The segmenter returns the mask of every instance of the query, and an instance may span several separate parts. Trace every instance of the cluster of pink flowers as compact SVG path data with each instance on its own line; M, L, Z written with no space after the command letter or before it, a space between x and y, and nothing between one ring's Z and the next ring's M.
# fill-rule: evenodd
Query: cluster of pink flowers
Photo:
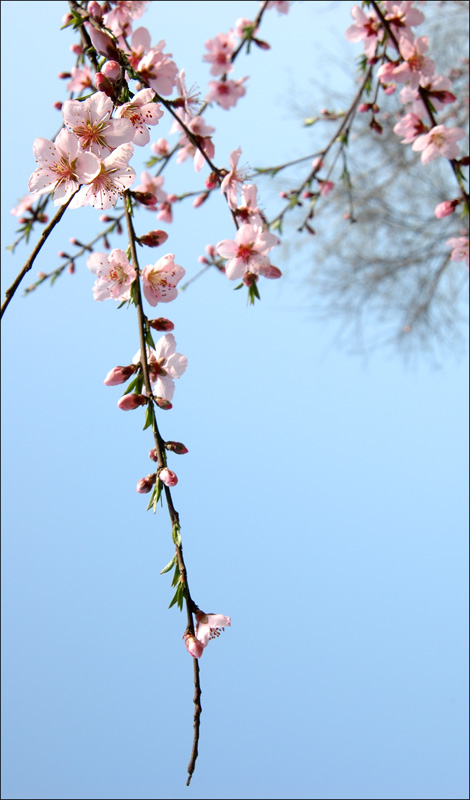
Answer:
M457 99L452 92L450 79L436 73L434 63L426 54L429 47L428 36L415 37L412 28L422 23L425 18L421 10L417 9L412 2L398 2L387 0L383 5L385 18L395 38L397 52L393 59L389 58L378 69L377 76L386 93L390 94L396 91L396 84L404 84L399 96L404 108L404 115L395 125L393 130L401 139L402 144L411 144L414 151L421 153L421 161L425 165L440 157L453 161L460 157L459 141L465 138L466 134L462 128L435 123L434 114ZM389 33L373 8L368 15L355 5L351 12L354 22L346 31L346 38L353 42L363 41L365 55L370 63L376 63L379 45L390 42ZM447 245L452 248L451 260L468 260L468 237L448 240ZM460 202L459 198L436 205L435 214L438 219L451 215ZM362 110L369 110L369 104L364 104ZM466 244L466 248L462 246L462 239Z

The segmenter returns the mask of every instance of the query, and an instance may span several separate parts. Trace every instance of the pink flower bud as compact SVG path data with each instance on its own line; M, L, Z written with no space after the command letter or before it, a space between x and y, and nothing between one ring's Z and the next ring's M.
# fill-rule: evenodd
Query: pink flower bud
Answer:
M75 273L75 266L73 261L68 267L67 272L72 275L73 274Z
M143 395L132 393L128 393L120 398L117 404L121 410L132 410L148 402L148 398Z
M183 638L184 638L186 648L190 655L195 658L199 658L202 656L204 649L204 645L191 634L189 633L185 633Z
M268 266L263 268L262 273L263 277L270 279L278 279L282 277L282 273L280 269L273 265Z
M196 208L200 206L205 202L209 195L210 194L206 192L206 193L201 194L193 200L193 207Z
M157 215L157 219L168 223L172 223L172 211L170 203L165 201L160 204L159 209L160 209Z
M57 101L53 103L53 108L54 108L59 111L62 109L62 105L64 105L59 101Z
M136 201L143 205L148 206L155 206L157 202L157 197L153 193L149 192L143 192L133 191L132 195Z
M264 50L266 50L270 49L270 45L266 42L257 38L253 37L252 36L252 41L259 47Z
M197 261L202 264L207 265L209 265L210 262L203 256L201 255L202 256L198 256Z
M159 479L168 487L173 487L178 483L178 479L175 473L165 467L159 473Z
M178 200L178 196L174 194L168 194L167 197L167 202L171 204L177 202Z
M103 18L103 14L102 9L99 3L94 0L90 3L89 1L87 10L91 17L97 21L101 22Z
M140 243L149 247L156 247L164 243L168 238L168 234L162 230L154 230L140 237L139 238Z
M48 217L46 214L40 214L37 216L37 220L42 223L47 223L49 218Z
M156 397L155 400L156 405L162 410L169 410L173 407L171 402L161 397Z
M73 18L72 14L68 13L62 17L62 26L65 26L72 22Z
M369 103L365 103L363 102L358 106L358 110L360 113L364 113L369 111L371 106L370 105Z
M138 481L136 489L137 493L146 493L150 492L154 484L157 476L153 473Z
M128 366L117 366L110 370L104 380L105 385L110 386L118 385L123 383L131 377L137 370L137 365L130 365Z
M445 201L437 205L434 212L436 217L440 219L450 215L454 212L458 201L454 200L455 201Z
M166 318L161 317L153 320L147 320L150 327L158 331L164 331L166 332L174 330L174 324L170 320Z
M218 178L216 173L215 172L211 172L209 176L206 179L205 184L206 188L210 190L215 188L218 184Z
M152 461L157 462L158 462L158 456L156 448L153 448L149 453L149 457Z
M242 280L245 286L250 286L258 281L258 277L257 275L253 273L248 271L243 276Z
M75 43L75 44L70 45L70 51L76 55L81 55L83 51L83 49L80 45Z
M113 218L105 214L104 214L99 217L99 221L103 223L105 223L113 221Z
M72 77L70 72L60 72L57 77L60 79L68 79Z
M209 244L205 246L205 251L210 258L213 258L215 254L215 247L211 244Z
M103 65L101 69L102 74L106 76L110 81L114 82L118 81L121 75L121 69L119 63L116 61L106 61Z
M173 452L177 454L186 454L188 451L184 444L174 441L169 441L165 442L165 449Z
M97 90L102 92L112 99L114 99L115 95L114 87L111 81L101 72L96 72L94 79L94 85Z
M119 57L119 53L115 44L110 36L98 30L88 23L84 23L89 35L93 46L98 53L104 56L108 59L115 60Z
M326 180L324 181L319 181L320 185L321 185L320 194L322 197L326 197L332 190L334 187L334 183L330 181Z

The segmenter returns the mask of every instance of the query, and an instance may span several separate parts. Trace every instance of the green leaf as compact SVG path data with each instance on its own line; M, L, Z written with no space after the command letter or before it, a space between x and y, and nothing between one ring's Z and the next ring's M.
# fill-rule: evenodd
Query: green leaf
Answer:
M319 117L314 117L312 118L304 119L303 124L305 127L311 126L316 123L319 119Z
M155 484L152 490L150 498L146 511L150 510L152 507L154 503L155 496L156 490L156 486Z
M145 423L143 429L144 430L145 430L152 425L154 417L153 413L153 409L152 405L148 402L146 409Z
M138 278L131 284L130 289L130 298L132 303L136 306L138 305Z
M170 571L174 565L176 560L176 553L172 558L171 560L160 572L161 575L166 573Z
M179 581L180 575L179 566L178 568L178 563L176 560L175 565L175 571L172 579L171 586L173 587L177 585Z
M180 527L178 523L173 524L172 533L172 538L174 543L177 547L181 546L181 544Z
M243 282L238 285L239 286L234 287L234 290L238 290L242 288L243 288L244 285Z
M150 329L146 329L148 330L145 333L145 341L147 345L154 349L155 349L155 345Z

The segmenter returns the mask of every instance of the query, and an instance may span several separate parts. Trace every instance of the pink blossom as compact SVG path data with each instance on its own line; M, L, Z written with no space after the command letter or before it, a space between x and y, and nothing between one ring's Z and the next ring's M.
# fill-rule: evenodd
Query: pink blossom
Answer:
M425 21L425 16L421 11L414 7L414 2L407 0L404 2L396 2L394 0L384 3L386 11L385 16L397 38L407 38L412 40L414 36L410 28L420 24Z
M234 210L237 206L238 202L237 196L239 185L243 184L245 177L245 172L237 169L240 156L242 152L240 146L238 149L231 152L229 159L231 169L225 176L221 184L221 193L226 195L229 207Z
M54 191L54 205L63 205L82 184L89 184L100 171L100 161L94 154L81 152L78 139L69 131L62 129L59 133L54 143L46 139L36 138L33 144L33 152L39 166L31 175L28 184L30 192L36 194L42 194Z
M185 78L185 71L183 68L176 79L176 90L178 94L178 100L174 102L177 107L183 107L186 113L190 116L194 116L200 104L199 97L199 91L197 91L195 86L193 86L188 90L186 89Z
M28 194L19 201L17 206L11 209L10 213L16 217L21 217L26 212L31 210L36 199L37 198L33 195Z
M104 384L108 386L120 385L126 381L137 371L137 367L134 365L127 366L117 366L110 370L106 376L104 380Z
M119 399L117 404L120 409L125 411L130 410L134 410L138 407L144 405L148 402L148 398L143 395L134 393L129 393L124 395Z
M207 103L215 102L223 108L227 110L231 107L235 106L239 99L247 93L242 84L249 78L245 77L235 81L228 79L221 81L209 81L209 91L205 98Z
M185 643L186 648L191 656L194 658L199 658L202 656L204 649L204 645L194 637L191 633L187 632L183 636Z
M109 255L102 253L95 252L90 255L87 260L87 267L98 277L93 287L94 300L101 301L111 298L121 302L129 299L130 295L130 286L136 278L136 271L129 262L124 252L119 249L113 249Z
M252 184L243 186L242 191L242 200L241 205L236 208L235 211L237 218L252 225L257 225L258 227L262 227L263 221L262 215L257 205L257 188L255 184Z
M402 144L411 144L419 135L428 130L419 117L415 114L410 112L404 115L402 119L394 126L393 130L397 136L401 136L405 137L401 141Z
M229 73L233 71L233 65L231 62L231 57L237 45L237 40L232 29L226 34L220 33L215 38L206 40L205 47L209 52L203 56L203 60L212 65L210 71L211 75L216 76Z
M92 73L89 67L85 66L83 68L73 67L71 71L72 80L66 85L67 92L82 94L86 89L91 88L93 79Z
M145 54L149 52L151 48L151 35L147 28L143 27L139 27L132 34L130 46L130 53L127 47L123 47L128 55L129 62L134 69L137 69L139 63Z
M140 173L140 179L141 183L136 187L134 191L144 193L150 193L154 195L158 202L167 201L167 193L162 188L164 181L164 176L159 176L153 177L147 170Z
M259 30L255 27L254 22L246 18L240 18L236 20L234 31L235 35L241 39L244 39L255 34Z
M97 92L84 101L69 100L64 103L62 110L63 118L65 123L79 139L83 149L102 157L107 155L118 146L131 141L134 136L134 127L128 119L110 119L113 108L113 101L102 92Z
M427 78L421 78L420 85L427 93L436 111L442 110L446 104L454 102L456 98L449 90L451 87L451 81L447 78L439 74L435 74ZM404 86L400 92L400 100L404 105L411 104L411 110L422 119L427 119L427 109L419 93L418 88L412 89L408 86Z
M155 306L160 302L169 302L175 299L178 295L177 284L185 274L185 269L174 263L174 254L167 254L161 258L153 265L146 266L142 272L143 292L145 297L151 306Z
M322 197L326 197L333 189L335 184L332 181L326 180L317 179L320 186L320 194Z
M131 102L125 103L116 110L116 117L129 119L134 128L134 135L132 142L139 146L144 146L150 141L149 125L156 125L163 115L163 111L158 103L151 102L155 96L155 92L151 89L143 89L136 93Z
M415 151L422 151L421 159L424 165L441 156L450 160L459 157L459 147L456 142L466 136L465 131L461 128L456 127L448 128L444 125L437 125L431 129L428 133L418 137L413 143L412 148Z
M394 68L388 75L401 84L409 82L411 89L417 89L421 81L433 75L434 71L434 62L423 54L428 51L429 38L425 36L420 36L413 42L405 38L400 40L400 53L404 61ZM379 68L377 75L382 71Z
M159 211L156 216L157 220L162 221L168 223L172 223L172 208L171 204L168 200L162 202L159 207Z
M138 481L136 489L137 493L146 493L150 492L153 487L155 483L156 477L155 473L153 473L148 475L144 478Z
M287 14L289 10L290 4L287 0L269 0L266 6L266 9L275 8L279 13L283 14Z
M221 240L216 247L217 253L228 260L226 265L225 274L230 281L242 277L245 272L259 273L261 268L271 266L267 254L272 248L279 244L279 239L273 234L264 231L255 225L243 224L238 230L234 240Z
M127 164L133 153L133 145L125 144L117 148L101 162L101 169L97 176L91 181L88 186L84 186L72 201L71 208L90 205L96 208L107 209L115 205L121 193L131 185L135 178L135 171Z
M178 479L175 473L167 468L163 468L159 473L159 479L168 487L173 487L178 483Z
M169 151L169 142L163 138L159 138L156 142L151 144L151 148L156 155L161 157L167 155Z
M348 41L355 42L364 41L364 52L367 58L371 59L375 54L376 45L378 33L381 29L380 23L375 15L368 17L359 6L354 6L351 10L351 15L355 23L348 27L344 35Z
M166 401L171 401L174 393L174 380L180 377L187 368L187 358L180 353L176 352L176 342L173 334L166 334L159 339L154 350L151 348L147 348L147 360L149 368L149 375L152 386L153 393L157 398L161 398ZM140 349L133 359L134 364L140 363L141 356Z
M137 70L142 77L142 80L158 93L161 95L170 95L175 85L178 69L176 65L171 59L171 54L165 54L162 52L166 42L162 40L141 58L137 66Z
M452 261L465 261L468 269L469 263L469 240L468 236L462 236L464 237L452 238L446 241L446 245L452 248L452 252L450 257Z
M196 624L195 633L196 637L205 648L210 640L219 636L223 628L231 625L231 618L220 614L205 614L199 611L196 615Z
M435 216L439 219L446 217L454 213L458 200L454 200L452 201L445 201L437 205L434 210Z
M122 35L127 36L131 33L132 25L131 20L139 18L145 11L148 4L148 0L117 0L114 8L103 16L103 20L106 27L112 31L117 38Z
M178 164L183 162L189 157L193 157L195 171L199 172L202 168L205 162L201 149L211 159L214 155L214 146L210 134L214 132L214 128L207 125L201 116L196 116L189 120L185 120L185 124L199 144L201 148L198 148L190 141L184 132L179 141L182 146L178 152L177 159ZM172 128L172 132L181 127L177 122Z

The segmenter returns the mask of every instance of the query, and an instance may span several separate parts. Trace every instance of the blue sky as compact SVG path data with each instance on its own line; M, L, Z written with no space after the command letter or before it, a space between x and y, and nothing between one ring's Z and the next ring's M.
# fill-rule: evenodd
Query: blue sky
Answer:
M188 370L177 383L173 410L161 414L162 435L186 443L190 453L170 460L180 480L172 495L181 518L183 543L192 595L203 610L231 615L233 626L207 648L201 661L203 715L199 759L190 789L184 787L192 737L192 664L182 642L184 616L169 606L170 579L158 574L173 553L166 509L153 516L134 486L151 469L147 455L152 443L139 411L125 414L116 407L121 390L104 386L103 379L111 366L129 363L139 346L134 312L92 300L93 277L84 266L28 297L16 296L2 321L3 387L2 686L3 798L465 798L468 790L468 578L468 369L465 357L450 357L437 368L423 359L407 366L397 354L380 352L367 359L348 355L334 347L334 325L314 319L312 293L301 277L312 251L297 247L276 260L286 277L261 284L262 301L253 309L222 275L206 275L159 312L173 319L178 350L188 356ZM343 40L351 3L296 3L286 18L271 10L261 33L272 48L238 61L235 77L251 75L246 96L233 111L211 110L206 117L215 128L215 163L228 165L229 151L242 146L242 162L265 165L316 150L313 131L302 128L293 104L310 93L315 106L315 77L353 94L355 48ZM61 122L52 102L67 95L56 74L71 67L72 32L59 30L66 3L3 2L3 245L13 240L16 221L8 212L23 194L34 166L33 138L53 136ZM202 59L204 41L233 26L238 16L254 17L258 2L220 3L155 2L141 22L151 30L153 42L164 38L178 65L203 89L210 74ZM212 197L201 209L178 208L165 248L194 276L205 245L234 235L223 199ZM53 269L70 236L89 240L98 229L98 211L80 209L66 215L32 271ZM199 189L204 179L188 161L169 174L166 190ZM30 252L23 247L3 256L2 277L6 289ZM351 60L350 80L324 53ZM276 200L270 183L258 183L265 207ZM153 228L153 215L141 211L143 231ZM167 135L169 124L164 118L151 139ZM27 98L24 116L18 116L18 92ZM138 172L146 153L135 153Z

